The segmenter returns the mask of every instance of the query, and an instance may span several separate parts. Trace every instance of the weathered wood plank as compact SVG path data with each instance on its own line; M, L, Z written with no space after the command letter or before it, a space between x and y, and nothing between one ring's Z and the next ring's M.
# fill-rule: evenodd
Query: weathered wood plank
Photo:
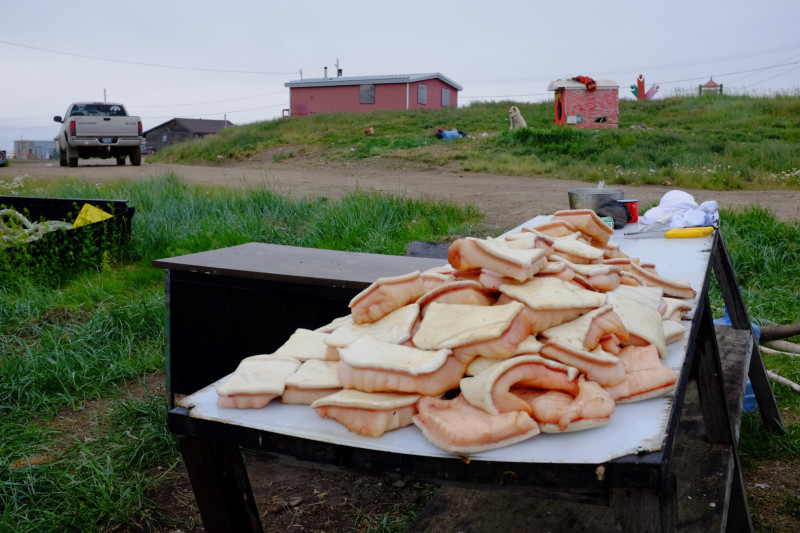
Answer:
M720 288L733 328L750 331L751 324L730 258L721 235L717 235L712 266ZM754 342L749 358L750 364L748 373L765 427L772 432L780 433L784 431L781 417L761 355L758 344Z
M724 390L722 366L715 331L707 298L702 298L702 302L698 303L698 309L694 320L699 320L697 348L692 360L693 374L696 379L701 409L706 427L706 434L710 442L728 445L732 444L733 435L728 406Z
M754 339L749 330L734 329L730 326L715 325L715 329L720 355L723 370L726 400L736 440L738 440L741 423L741 416L745 392L745 386L748 372L747 355L751 352Z
M153 265L158 268L240 278L295 283L310 286L326 286L363 289L379 277L388 277L445 265L442 259L400 256L307 248L260 243L247 243L241 245L169 258L155 260Z

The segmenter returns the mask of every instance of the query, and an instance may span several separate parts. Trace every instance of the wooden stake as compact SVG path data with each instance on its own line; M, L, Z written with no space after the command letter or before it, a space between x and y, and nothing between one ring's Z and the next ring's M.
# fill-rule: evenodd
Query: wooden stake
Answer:
M791 353L800 354L800 344L779 340L775 340L767 343L774 348L782 351Z
M775 372L771 370L767 370L768 376L775 381L775 382L788 387L795 391L800 392L800 385L779 375Z
M786 356L791 358L795 358L800 357L800 355L788 352L772 349L768 347L763 347L763 345L760 349L762 353Z
M783 339L800 334L800 322L791 324L764 326L760 327L760 340L763 342L770 342L779 339Z

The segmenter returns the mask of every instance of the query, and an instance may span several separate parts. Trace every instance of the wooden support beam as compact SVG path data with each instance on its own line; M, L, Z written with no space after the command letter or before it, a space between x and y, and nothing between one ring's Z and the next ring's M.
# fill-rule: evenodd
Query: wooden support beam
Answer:
M732 327L736 329L751 329L751 324L730 258L721 235L717 234L712 260L712 266L730 318ZM783 433L784 429L780 412L778 408L764 364L758 344L753 342L748 375L766 428L775 433Z
M182 453L201 515L205 531L212 533L262 533L263 531L242 456L237 445L216 441L212 441L190 437L179 438Z

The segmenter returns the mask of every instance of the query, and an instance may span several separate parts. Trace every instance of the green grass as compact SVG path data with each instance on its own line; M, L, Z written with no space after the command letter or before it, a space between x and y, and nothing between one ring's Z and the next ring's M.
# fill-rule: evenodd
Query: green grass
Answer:
M170 524L148 492L180 461L175 438L166 431L167 404L162 392L141 400L121 400L123 384L163 371L165 338L163 271L152 267L152 260L253 241L402 255L409 240L441 241L456 235L474 234L481 222L474 207L421 201L356 191L334 202L325 199L293 200L260 188L241 190L194 187L171 174L146 180L99 187L65 180L40 188L35 182L15 188L20 193L46 197L123 198L136 208L129 251L124 262L97 264L95 268L46 280L20 272L0 283L0 436L0 531L26 532L111 530L128 525L148 530L154 524ZM97 432L88 441L76 440L58 421L62 415L81 411L93 401L110 403L96 414Z
M2 378L0 382L0 419L17 422L35 414L51 416L64 406L76 408L84 402L108 392L114 384L135 378L143 373L160 368L163 358L163 292L154 282L145 287L133 285L104 287L107 278L118 275L84 275L69 284L63 294L52 294L49 290L29 286L16 293L0 292L0 303L11 311L2 321L4 334L0 343L0 351L3 355ZM33 306L14 305L27 299L39 303ZM124 281L111 279L112 283Z
M722 210L721 227L751 321L762 325L800 322L800 221L789 223L778 222L768 210L756 206L733 211ZM743 413L739 444L739 452L745 475L763 469L775 473L767 479L761 478L760 482L768 485L767 489L756 489L749 497L754 522L758 531L793 531L800 522L796 491L797 483L792 481L792 473L800 462L800 409L798 405L798 393L784 386L773 384L773 391L782 415L785 434L773 434L765 428L758 411ZM777 371L781 376L800 383L800 363L797 358L763 353L765 368ZM724 305L717 289L711 292L712 305L720 309ZM800 342L800 336L788 340Z
M710 189L800 189L800 171L800 94L772 97L709 95L701 97L679 96L651 101L619 101L619 129L581 130L553 124L553 102L534 104L516 103L530 127L512 132L508 131L507 108L514 102L478 103L459 108L354 114L326 114L273 120L228 128L216 135L167 148L158 153L155 161L215 164L248 156L263 150L282 148L290 150L291 156L280 154L273 157L274 162L314 155L329 161L347 161L375 157L435 166L454 164L462 171L603 181L612 184L653 184ZM471 137L449 141L438 140L432 133L439 127L465 129ZM362 129L373 125L376 134L364 137ZM630 127L646 125L648 129Z
M45 532L110 530L123 525L137 525L146 531L151 522L168 523L168 517L160 516L158 508L148 498L148 493L179 460L176 441L166 428L166 407L162 397L154 396L143 400L119 402L101 421L101 433L96 440L78 441L65 434L61 437L71 442L61 445L62 450L51 452L52 458L42 463L8 469L8 464L3 460L2 507L0 517L0 531L29 531Z
M721 230L731 257L751 321L760 325L782 324L800 322L800 308L797 303L800 296L800 220L789 223L778 221L772 212L762 207L752 206L742 209L721 211ZM712 301L716 307L723 307L721 298L717 299L714 292Z
M721 215L721 229L751 321L761 326L800 322L800 271L800 221L786 223L778 221L769 210L757 206L736 210L722 210ZM779 406L786 406L785 416L788 421L786 434L781 436L764 432L758 413L744 413L739 450L743 456L765 459L778 459L785 456L800 460L800 429L795 422L800 412L797 406L797 393L778 385L773 387ZM795 382L800 382L800 365L797 360L786 356L763 354L766 368L779 370L779 374ZM712 306L720 310L725 305L715 286L710 294ZM789 340L800 342L800 336Z
M480 215L474 207L443 202L436 203L356 190L335 201L324 198L295 199L280 195L264 187L252 187L243 192L222 187L204 188L191 186L175 174L169 173L149 179L106 186L99 190L95 185L71 181L59 182L36 194L47 197L99 198L107 195L128 200L136 209L133 224L132 256L142 265L147 266L155 259L251 242L267 242L288 245L403 255L406 242L413 240L437 241L455 235L480 232ZM37 191L37 185L33 182L30 186Z

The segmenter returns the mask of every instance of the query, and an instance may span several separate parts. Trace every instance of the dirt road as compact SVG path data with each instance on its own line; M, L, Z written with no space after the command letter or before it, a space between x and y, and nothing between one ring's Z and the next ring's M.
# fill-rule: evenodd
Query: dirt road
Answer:
M595 186L582 181L549 179L540 177L519 177L472 173L445 169L427 170L391 167L389 163L375 159L351 164L326 165L290 160L278 163L260 161L221 166L199 166L152 164L143 163L140 167L117 167L113 161L81 160L77 168L60 167L56 162L19 163L0 169L0 180L7 182L18 176L48 179L68 176L96 183L121 179L138 179L172 172L195 184L241 187L264 184L278 192L301 197L310 196L336 197L357 188L407 196L413 198L441 199L474 204L485 216L485 223L490 228L507 230L539 214L546 214L569 207L567 192L570 188ZM693 195L696 201L716 200L722 208L739 207L754 204L770 208L780 220L789 221L800 220L800 191L710 191L683 189ZM671 187L655 186L624 186L626 198L638 198L642 203L657 202Z

